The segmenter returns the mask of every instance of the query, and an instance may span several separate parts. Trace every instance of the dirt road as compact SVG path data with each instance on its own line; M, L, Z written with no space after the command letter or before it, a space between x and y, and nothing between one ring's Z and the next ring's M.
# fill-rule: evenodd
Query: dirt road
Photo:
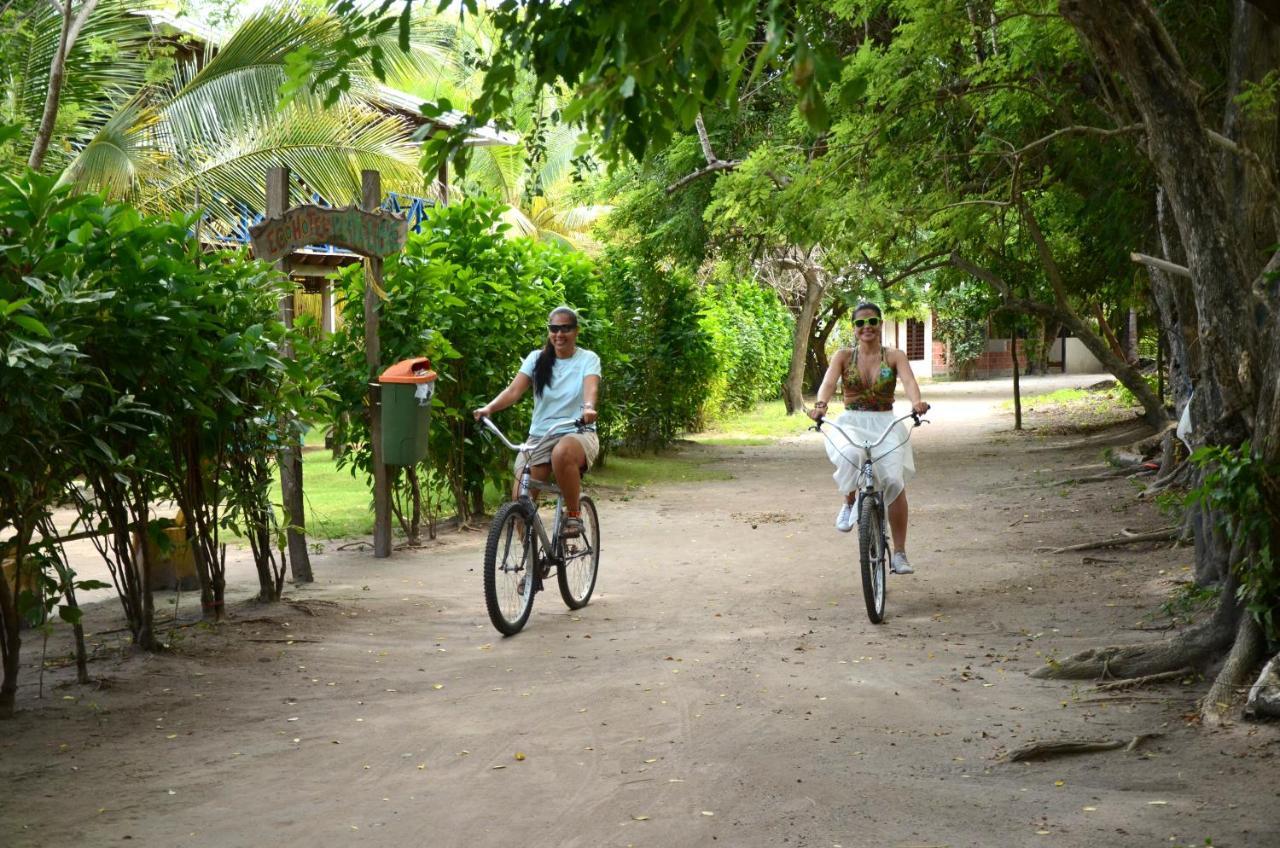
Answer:
M936 423L917 432L909 549L918 574L890 579L887 623L868 623L854 569L855 539L831 528L837 503L818 436L809 434L769 447L703 448L733 479L665 488L601 504L604 543L599 592L586 610L569 614L554 591L539 596L526 631L505 641L488 625L481 592L480 533L456 534L431 547L378 562L365 552L329 552L312 558L319 580L273 610L240 603L227 627L176 629L173 650L157 657L114 653L92 664L103 688L67 686L68 670L46 675L44 701L35 701L35 672L24 678L19 719L0 726L0 845L13 846L113 845L323 846L1031 846L1280 845L1278 729L1243 724L1211 732L1186 724L1203 681L1102 695L1086 684L1033 681L1026 674L1051 657L1093 645L1166 637L1143 629L1192 561L1188 551L1133 548L1096 554L1100 562L1035 549L1166 523L1122 482L1067 487L1051 485L1072 467L1099 462L1097 447L1045 451L1043 437L1011 434L1011 418L993 406L1008 390L1002 383L928 386ZM1159 733L1136 748L1024 764L1003 760L1004 753L1037 739L1129 739ZM90 629L119 627L112 601L90 611Z

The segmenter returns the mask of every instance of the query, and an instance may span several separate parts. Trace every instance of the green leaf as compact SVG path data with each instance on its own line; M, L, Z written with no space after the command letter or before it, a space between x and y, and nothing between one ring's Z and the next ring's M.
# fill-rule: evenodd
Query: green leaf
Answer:
M28 331L47 338L52 338L52 334L43 323L29 316L21 315L13 315L9 317L13 323L17 324Z

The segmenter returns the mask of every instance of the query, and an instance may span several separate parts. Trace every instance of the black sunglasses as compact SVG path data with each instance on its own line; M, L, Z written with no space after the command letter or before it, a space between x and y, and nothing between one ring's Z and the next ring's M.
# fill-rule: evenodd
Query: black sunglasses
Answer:
M857 318L853 320L853 326L860 329L865 326L871 327L873 328L879 326L882 320L880 317L872 316L873 317L861 318Z
M549 324L547 328L548 333L562 333L566 334L576 330L579 326L575 324Z

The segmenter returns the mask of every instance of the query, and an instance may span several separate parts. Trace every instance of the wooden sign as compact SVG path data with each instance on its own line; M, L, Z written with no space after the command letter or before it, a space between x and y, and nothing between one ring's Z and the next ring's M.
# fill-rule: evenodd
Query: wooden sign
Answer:
M279 217L269 218L249 229L255 258L267 261L279 260L299 248L310 245L334 245L368 257L384 257L400 250L407 239L408 221L403 215L382 210L370 212L356 206L329 208L308 205L292 208Z

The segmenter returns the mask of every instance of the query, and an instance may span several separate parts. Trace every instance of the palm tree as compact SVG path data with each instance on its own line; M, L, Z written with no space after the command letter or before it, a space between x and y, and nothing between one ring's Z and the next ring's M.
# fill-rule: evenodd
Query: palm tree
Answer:
M172 78L159 84L139 80L130 97L87 138L63 176L81 187L128 199L147 212L203 209L213 230L226 236L243 227L248 212L264 209L266 172L271 166L286 165L309 190L330 203L343 204L359 198L361 169L381 170L386 189L409 194L422 193L417 146L408 140L410 128L404 119L380 111L370 102L371 74L329 108L322 105L319 96L304 88L282 109L278 91L286 77L286 56L301 48L318 57L315 73L324 70L324 57L341 33L340 23L328 14L293 5L261 12L247 19L221 44L208 43L178 60ZM424 48L416 53L418 63L434 70L437 52ZM412 66L416 55L411 52L403 61Z

